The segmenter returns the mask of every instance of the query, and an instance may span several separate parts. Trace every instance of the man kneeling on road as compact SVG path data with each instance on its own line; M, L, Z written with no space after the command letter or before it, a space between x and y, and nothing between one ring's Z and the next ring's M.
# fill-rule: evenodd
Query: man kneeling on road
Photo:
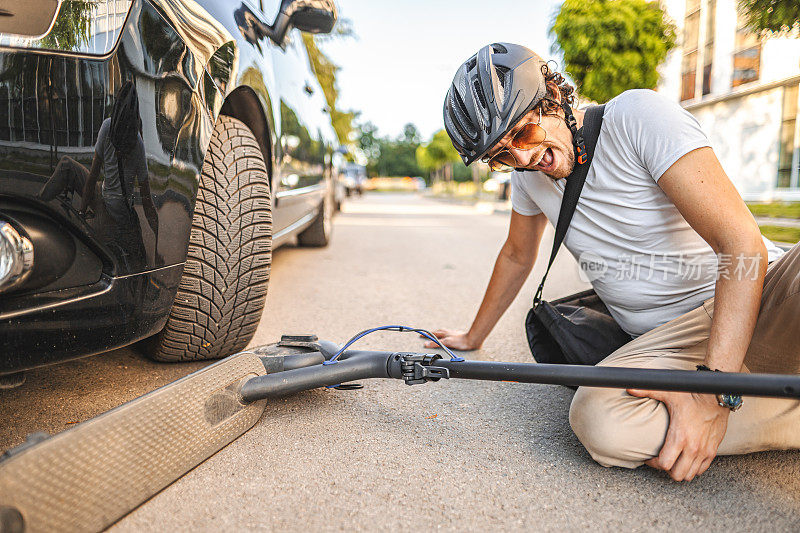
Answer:
M591 284L620 326L634 338L598 364L606 366L737 372L799 373L800 347L795 327L800 311L800 246L786 253L761 236L757 224L720 165L697 121L677 104L650 90L629 90L606 103L600 135L581 196L564 243L574 257L588 252L608 265ZM512 175L512 211L508 236L498 256L488 287L469 331L440 330L435 332L449 348L477 350L512 301L532 269L547 220L557 221L566 179L576 164L574 134L568 125L574 89L533 52L519 45L497 43L484 47L460 67L444 102L445 129L467 165L480 159L494 170L516 170ZM726 396L727 404L713 395L580 387L569 410L571 427L594 459L602 465L634 468L644 464L667 471L674 480L690 480L705 471L717 454L740 454L763 450L800 448L800 401ZM573 111L578 128L582 127L584 112Z

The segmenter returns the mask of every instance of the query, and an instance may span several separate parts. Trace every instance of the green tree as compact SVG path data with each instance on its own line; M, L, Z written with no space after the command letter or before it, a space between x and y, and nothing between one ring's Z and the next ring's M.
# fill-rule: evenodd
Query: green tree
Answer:
M339 92L336 77L340 69L319 47L319 41L333 37L354 37L349 19L340 19L333 33L325 37L318 35L307 33L302 34L303 41L312 67L323 91L331 118L332 125L341 144L347 144L351 142L350 136L353 131L353 122L359 113L353 110L345 111L338 109L337 104Z
M41 45L48 48L73 51L88 43L91 37L91 10L98 5L99 1L83 0L64 0L61 5L57 18L50 31L40 41Z
M380 141L380 152L375 166L378 174L384 176L416 176L422 174L417 162L415 153L419 146L419 132L413 124L409 123L404 126L402 135L395 139L385 138Z
M418 145L420 142L420 135L418 130L413 123L409 123L404 126L403 131L402 138L405 143L414 144Z
M378 129L370 121L358 126L359 135L356 143L368 160L367 169L369 175L392 176L418 176L424 174L417 163L416 152L420 144L420 135L415 125L409 123L404 126L402 134L395 138L378 136Z
M359 135L357 140L357 144L368 160L373 162L377 160L380 154L380 141L377 128L372 122L367 122L358 126Z
M788 32L800 25L800 2L796 0L739 0L739 8L747 20L749 28L758 33L771 32Z
M446 132L443 129L436 132L433 136L430 142L420 145L416 151L416 157L419 167L429 172L436 172L448 165L452 168L459 165L464 166L459 155ZM465 167L463 172L459 173L458 177L462 174L469 175Z
M626 90L636 88L655 88L658 82L657 67L675 45L676 38L675 27L666 17L658 2L646 0L565 0L550 29L550 34L557 38L552 51L562 53L566 72L575 80L581 95L597 102L605 102Z

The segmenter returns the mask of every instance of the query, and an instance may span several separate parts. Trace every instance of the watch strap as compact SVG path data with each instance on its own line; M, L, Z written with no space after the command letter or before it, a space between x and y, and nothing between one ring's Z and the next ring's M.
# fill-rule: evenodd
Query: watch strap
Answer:
M741 394L721 393L715 395L719 406L728 408L733 412L737 411L742 405L743 402ZM696 369L699 371L707 371L722 372L718 369L713 370L705 364L701 365L696 365Z

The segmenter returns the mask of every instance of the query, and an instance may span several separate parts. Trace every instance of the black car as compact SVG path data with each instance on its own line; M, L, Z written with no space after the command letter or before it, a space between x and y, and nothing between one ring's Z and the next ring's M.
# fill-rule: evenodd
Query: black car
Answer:
M300 31L330 32L337 17L331 0L8 0L0 5L0 376L135 343L154 359L168 361L218 358L242 349L250 341L262 316L273 248L296 236L301 245L325 246L330 236L332 207L332 158L336 142L322 91L311 69Z

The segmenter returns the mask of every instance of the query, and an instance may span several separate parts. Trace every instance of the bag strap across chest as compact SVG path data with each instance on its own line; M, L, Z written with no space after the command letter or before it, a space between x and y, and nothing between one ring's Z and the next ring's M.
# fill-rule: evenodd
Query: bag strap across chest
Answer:
M534 307L540 302L545 281L558 251L562 244L579 200L581 192L589 170L600 132L605 104L588 108L585 112L582 130L585 142L587 159L583 164L576 164L571 174L567 177L563 197L555 230L555 235L552 249L547 268L535 295L533 303Z

